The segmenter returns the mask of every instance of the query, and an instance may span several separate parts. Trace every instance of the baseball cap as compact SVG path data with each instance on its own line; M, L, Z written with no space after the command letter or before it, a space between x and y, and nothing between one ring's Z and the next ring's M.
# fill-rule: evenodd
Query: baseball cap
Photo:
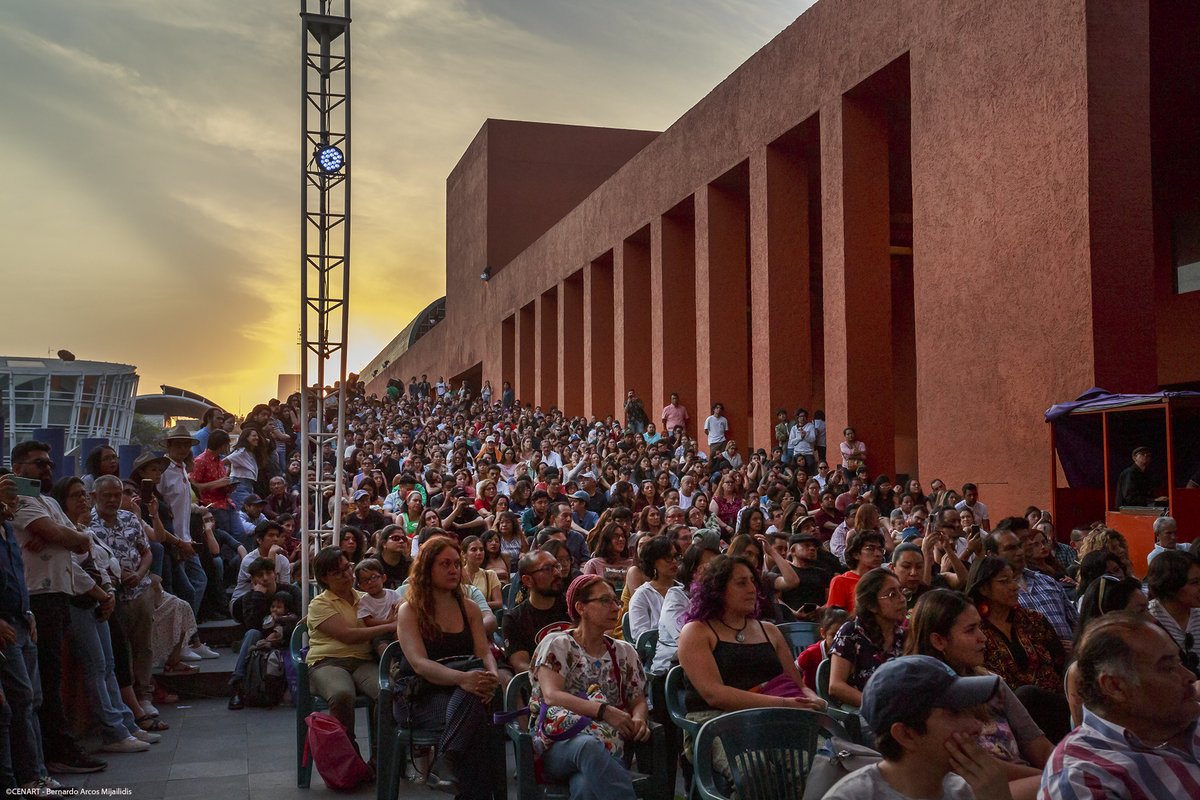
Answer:
M366 490L360 489L352 494L352 499L355 501L366 498L370 496Z
M243 501L243 505L264 504L265 500L256 494L252 494Z
M946 663L929 656L914 655L900 657L887 662L878 668L864 687L861 712L873 731L886 731L896 722L906 723L921 717L931 708L961 710L984 704L996 693L999 685L999 675L960 677Z
M818 537L808 533L798 533L792 535L788 540L789 545L792 545L811 542L814 543L820 543Z
M701 545L710 548L715 548L720 551L721 540L720 534L717 530L709 528L702 528L694 531L692 538L692 543Z
M582 490L579 490L570 495L571 499L581 501L586 503L591 499L587 492Z

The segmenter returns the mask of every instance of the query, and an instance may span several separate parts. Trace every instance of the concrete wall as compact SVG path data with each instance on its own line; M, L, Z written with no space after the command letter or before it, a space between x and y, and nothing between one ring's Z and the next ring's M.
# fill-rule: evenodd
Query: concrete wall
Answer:
M653 417L673 390L701 421L715 399L730 408L734 436L748 445L768 447L774 407L823 404L834 447L849 422L869 445L873 472L917 465L921 480L975 481L998 514L1048 501L1048 435L1040 416L1046 407L1095 385L1123 392L1200 379L1200 354L1189 332L1196 298L1164 298L1161 226L1151 189L1152 150L1196 153L1151 131L1151 77L1173 65L1167 54L1151 59L1151 30L1168 31L1185 6L1169 1L1047 0L1001 4L985 0L821 0L662 134L554 128L560 163L530 167L521 154L546 150L542 126L518 127L489 121L448 181L447 319L413 347L388 374L457 374L478 365L495 386L510 378L524 401L602 417L618 408L627 386L637 389ZM599 142L610 147L611 175L567 212L575 195L536 190L564 176L578 193L605 170L562 167L573 158L587 161ZM1179 206L1198 195L1194 180L1163 191ZM545 196L521 228L512 216ZM910 307L893 307L894 291L913 293ZM493 279L484 285L477 274L492 259Z

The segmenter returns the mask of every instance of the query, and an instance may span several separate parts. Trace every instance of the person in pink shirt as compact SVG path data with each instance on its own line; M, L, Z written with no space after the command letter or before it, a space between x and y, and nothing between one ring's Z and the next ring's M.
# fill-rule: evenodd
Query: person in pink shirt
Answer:
M673 392L670 396L670 403L663 408L661 416L662 420L662 432L664 436L670 436L678 426L686 431L687 425L690 417L687 408L679 403L679 395Z

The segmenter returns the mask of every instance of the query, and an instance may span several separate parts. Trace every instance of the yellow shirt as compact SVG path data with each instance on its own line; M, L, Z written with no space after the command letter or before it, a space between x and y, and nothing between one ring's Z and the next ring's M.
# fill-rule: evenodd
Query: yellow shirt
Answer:
M305 663L311 666L326 658L348 658L371 659L370 641L365 641L355 644L346 644L322 632L319 628L321 624L335 615L340 615L349 627L358 628L364 627L363 621L357 618L358 599L366 595L354 589L355 602L351 604L327 589L310 600L307 615L310 643Z
M491 599L493 589L499 588L500 583L496 574L493 570L484 569L480 568L469 583L480 590L489 602Z

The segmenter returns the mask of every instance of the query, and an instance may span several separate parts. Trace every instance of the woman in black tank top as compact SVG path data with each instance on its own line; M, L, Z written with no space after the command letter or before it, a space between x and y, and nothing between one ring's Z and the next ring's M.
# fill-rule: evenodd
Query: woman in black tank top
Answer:
M402 725L409 724L418 729L443 729L438 747L439 761L434 767L440 782L455 782L455 796L461 800L490 800L494 787L505 785L503 744L490 720L490 704L498 686L497 666L484 633L481 611L475 604L464 600L461 588L461 554L457 544L449 537L435 536L421 546L412 570L407 598L398 613L397 634L407 667L431 685L417 697L411 709L401 705L405 699L397 697L397 721ZM454 668L473 656L475 660L464 670Z
M822 710L826 704L806 687L785 639L775 626L757 619L764 598L752 561L744 557L721 555L710 562L693 587L691 602L679 640L679 661L685 672L688 686L687 701L689 716L694 713L707 717L719 712L771 706ZM761 691L768 682L772 683L768 693ZM793 686L780 676L790 677Z

